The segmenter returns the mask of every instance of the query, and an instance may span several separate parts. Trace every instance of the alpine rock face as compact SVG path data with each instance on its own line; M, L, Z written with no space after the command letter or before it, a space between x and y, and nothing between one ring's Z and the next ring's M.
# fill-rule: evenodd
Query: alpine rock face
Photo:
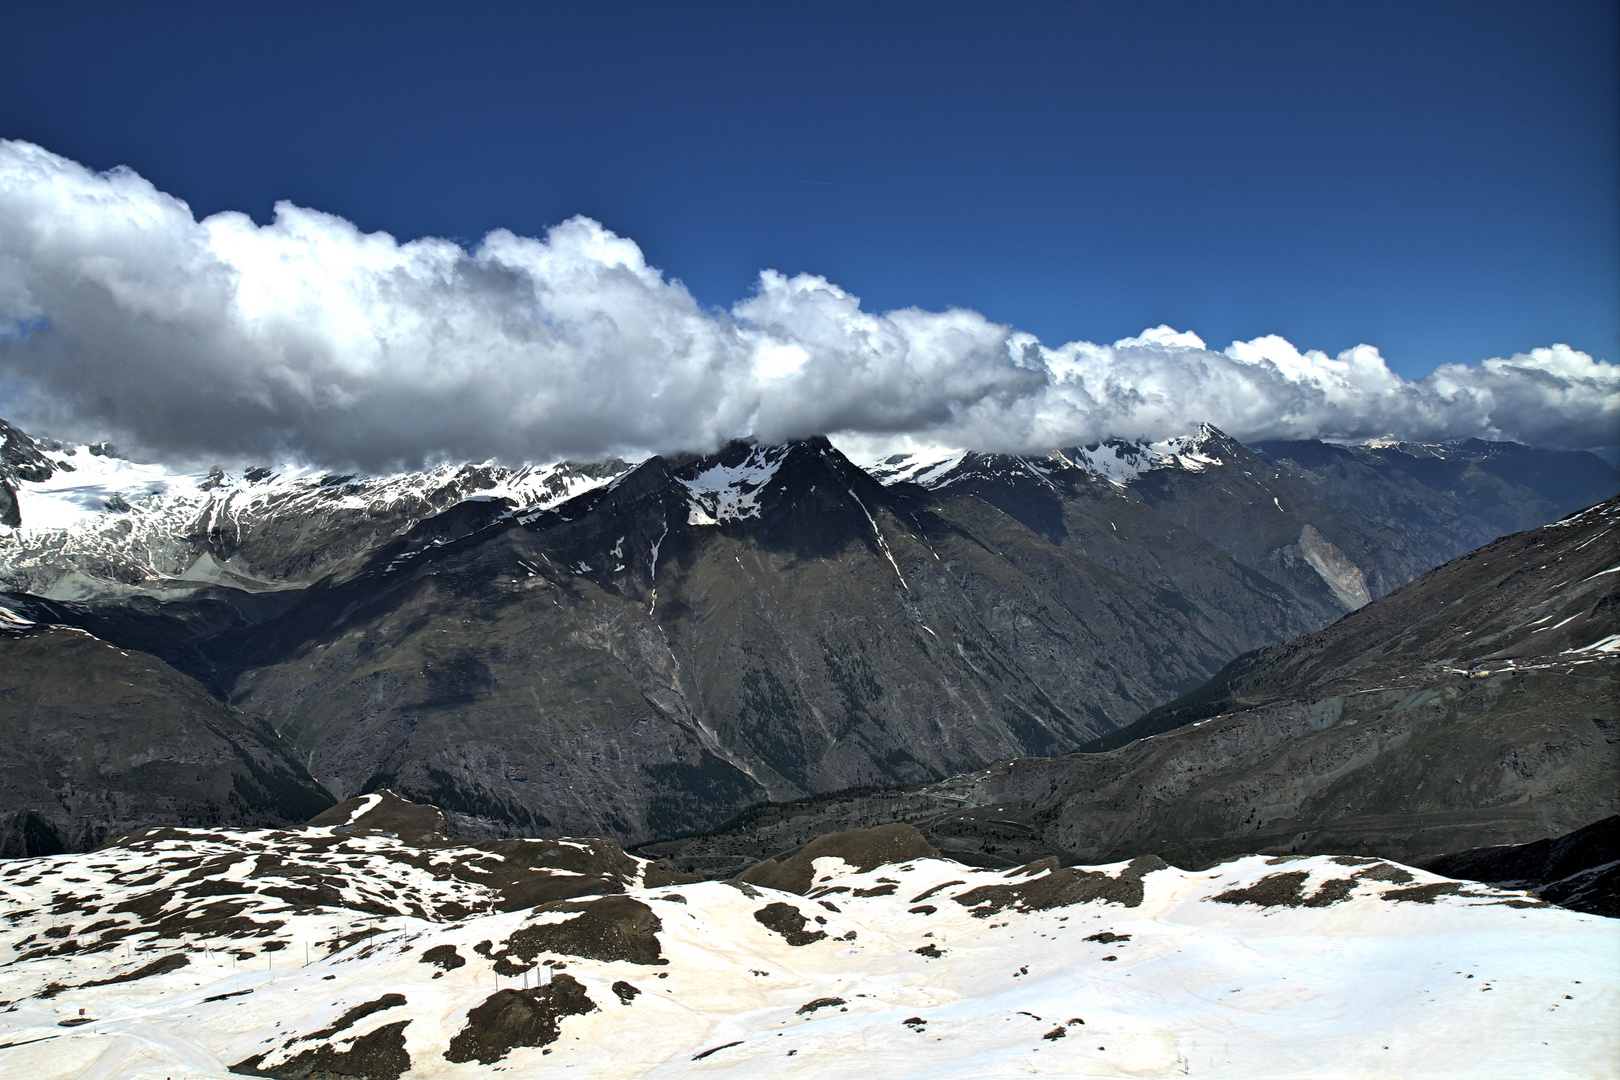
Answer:
M1429 568L1510 532L1528 529L1604 500L1620 490L1620 470L1592 454L1551 451L1478 440L1435 446L1373 439L1353 446L1312 441L1260 443L1248 448L1208 424L1189 435L1153 443L1117 440L1060 450L1041 457L1016 457L956 451L893 457L870 463L872 474L889 483L912 482L936 491L969 491L1059 540L1067 536L1064 516L1075 493L1098 481L1123 498L1144 504L1273 582L1281 583L1325 623L1403 584Z
M178 694L208 699L303 785L340 799L385 787L441 806L465 835L603 835L630 842L707 829L747 806L846 789L934 782L1003 759L1064 754L1201 685L1237 654L1320 628L1454 553L1470 528L1488 534L1503 514L1553 518L1564 508L1534 488L1535 450L1505 479L1458 450L1434 488L1380 459L1338 475L1295 448L1262 456L1210 428L1158 445L1111 443L1030 458L960 452L857 466L822 437L770 447L737 441L712 454L512 469L480 464L377 479L274 468L179 477L121 460L106 447L68 448L7 428L4 452L11 529L0 539L0 571L13 635L0 641L14 703L73 690L91 661L78 652L42 667L46 636L68 634L160 669ZM37 790L0 808L42 850L83 845L162 816L149 794L81 809L60 762L40 769ZM1402 518L1391 491L1446 511ZM8 737L36 740L16 705L7 712ZM1496 492L1496 519L1467 512L1482 490ZM114 753L98 767L111 778L136 768ZM1358 511L1353 489L1376 481L1378 495ZM298 820L291 794L274 820Z
M1318 631L1238 657L1201 688L1068 756L1007 761L933 784L762 808L707 836L646 846L642 851L708 869L738 866L827 832L904 821L951 856L994 868L1051 856L1098 863L1145 852L1194 868L1245 853L1376 855L1439 868L1444 873L1544 887L1590 911L1613 911L1613 833L1620 792L1620 497L1540 528L1503 537L1435 569Z
M0 858L93 848L121 831L144 826L198 823L265 828L296 824L333 802L331 796L311 778L289 745L262 720L231 708L194 680L147 653L121 649L73 627L39 625L0 601L0 660L6 678L0 692L0 726L6 741L0 780Z

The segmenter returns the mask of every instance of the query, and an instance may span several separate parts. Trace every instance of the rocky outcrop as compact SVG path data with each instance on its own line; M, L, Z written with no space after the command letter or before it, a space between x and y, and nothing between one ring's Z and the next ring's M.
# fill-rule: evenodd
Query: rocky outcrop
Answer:
M1424 868L1451 877L1480 881L1507 888L1532 890L1543 898L1564 907L1620 919L1620 817L1612 815L1571 833L1525 844L1493 846L1462 851L1435 860Z

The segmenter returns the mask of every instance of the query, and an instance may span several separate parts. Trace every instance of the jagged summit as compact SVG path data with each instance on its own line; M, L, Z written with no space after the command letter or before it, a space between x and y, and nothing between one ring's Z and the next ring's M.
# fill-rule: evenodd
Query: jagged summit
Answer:
M302 587L328 576L353 574L376 547L407 532L418 522L466 501L498 501L513 509L542 510L612 481L631 467L623 461L564 462L511 469L491 463L447 464L427 471L380 476L333 473L304 466L256 466L237 471L188 472L127 460L105 444L74 446L31 437L0 420L0 525L0 580L11 588L57 599L74 600L145 593L171 597L214 584L256 593Z

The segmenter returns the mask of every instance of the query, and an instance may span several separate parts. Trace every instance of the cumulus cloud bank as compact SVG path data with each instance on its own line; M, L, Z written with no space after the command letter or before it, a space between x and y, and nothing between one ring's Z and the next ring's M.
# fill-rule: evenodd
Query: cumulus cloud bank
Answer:
M1160 327L1109 345L1078 342L1052 347L970 310L865 312L856 298L819 276L762 272L754 295L725 312L702 308L679 282L648 266L637 245L580 216L535 239L495 230L472 250L432 237L402 244L384 233L364 234L344 219L282 202L266 227L237 212L195 220L188 206L125 168L99 174L29 143L0 141L0 413L60 434L114 435L148 454L178 458L298 456L315 462L381 468L438 458L527 460L707 448L739 434L775 440L825 431L860 439L1030 452L1109 437L1170 436L1206 419L1241 439L1385 435L1438 440L1478 435L1560 446L1612 445L1620 418L1620 369L1562 345L1476 364L1444 366L1418 382L1399 378L1370 345L1329 356L1271 336L1213 351L1194 335Z

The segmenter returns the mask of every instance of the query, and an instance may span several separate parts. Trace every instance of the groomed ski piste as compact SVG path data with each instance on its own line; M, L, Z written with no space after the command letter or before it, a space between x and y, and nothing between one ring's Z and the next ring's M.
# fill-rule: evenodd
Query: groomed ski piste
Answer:
M378 794L350 802L301 829L277 831L149 830L98 851L1 863L0 1075L31 1078L480 1077L491 1075L962 1078L1041 1076L1216 1077L1604 1077L1620 1073L1620 922L1549 906L1534 898L1361 857L1243 858L1191 873L1150 858L1102 867L1064 868L1047 861L1009 872L977 869L936 857L905 857L922 839L903 824L825 838L781 864L767 863L741 881L668 884L666 867L627 856L609 841L462 841L443 836L437 811Z

